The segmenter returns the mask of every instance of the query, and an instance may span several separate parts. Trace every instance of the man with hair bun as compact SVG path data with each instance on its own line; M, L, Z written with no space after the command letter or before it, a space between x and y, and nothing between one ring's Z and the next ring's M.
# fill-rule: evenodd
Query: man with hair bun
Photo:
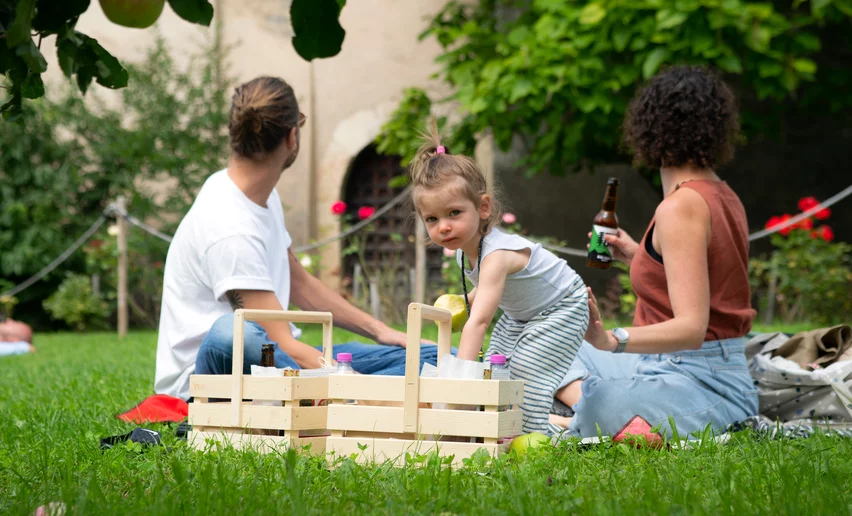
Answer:
M156 363L155 392L189 399L189 374L230 374L232 365L233 311L240 308L278 310L287 309L291 303L304 310L331 311L336 325L385 345L353 343L335 345L335 351L352 353L354 370L366 374L404 375L406 336L354 307L304 269L292 249L292 241L285 225L281 199L275 188L282 173L295 162L299 152L300 132L306 121L292 88L280 78L259 77L237 87L232 99L229 123L230 158L227 168L209 176L174 235L165 264L163 294ZM320 368L321 350L300 341L301 331L288 323L250 321L245 324L244 374L249 372L252 364L260 365L262 344L275 342L275 367ZM436 364L437 346L423 346L421 361Z

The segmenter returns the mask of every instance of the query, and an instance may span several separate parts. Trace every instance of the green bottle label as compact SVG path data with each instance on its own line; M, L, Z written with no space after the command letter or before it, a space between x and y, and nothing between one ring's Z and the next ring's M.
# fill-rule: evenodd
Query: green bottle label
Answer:
M617 229L597 225L593 225L593 229L589 247L589 259L604 263L610 263L612 260L612 256L609 248L609 244L604 240L604 235L608 234L613 235L617 235Z

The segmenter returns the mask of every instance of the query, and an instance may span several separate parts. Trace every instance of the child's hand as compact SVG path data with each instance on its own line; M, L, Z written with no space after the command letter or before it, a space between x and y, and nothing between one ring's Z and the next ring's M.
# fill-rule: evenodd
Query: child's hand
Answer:
M613 258L624 263L629 266L638 248L638 243L634 240L626 232L619 228L616 235L605 235L604 239L610 246ZM591 240L591 232L586 236ZM589 249L589 243L585 246Z
M614 351L617 345L617 342L604 327L602 321L595 296L593 294L591 288L587 287L589 308L589 324L584 339L596 348L605 351Z

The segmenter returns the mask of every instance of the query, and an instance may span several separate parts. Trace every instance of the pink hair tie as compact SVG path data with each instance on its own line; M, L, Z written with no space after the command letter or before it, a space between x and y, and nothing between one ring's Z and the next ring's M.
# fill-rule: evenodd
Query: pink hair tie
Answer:
M445 149L446 150L444 146L440 145L441 146L438 146L436 150L436 154L441 154L445 153Z

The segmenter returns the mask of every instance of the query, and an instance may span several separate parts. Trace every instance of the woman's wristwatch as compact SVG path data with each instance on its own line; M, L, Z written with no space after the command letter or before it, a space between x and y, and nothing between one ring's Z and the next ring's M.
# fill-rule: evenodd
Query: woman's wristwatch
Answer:
M629 338L629 334L625 329L621 328L615 328L611 331L617 342L616 348L613 351L613 353L623 353L627 345Z

